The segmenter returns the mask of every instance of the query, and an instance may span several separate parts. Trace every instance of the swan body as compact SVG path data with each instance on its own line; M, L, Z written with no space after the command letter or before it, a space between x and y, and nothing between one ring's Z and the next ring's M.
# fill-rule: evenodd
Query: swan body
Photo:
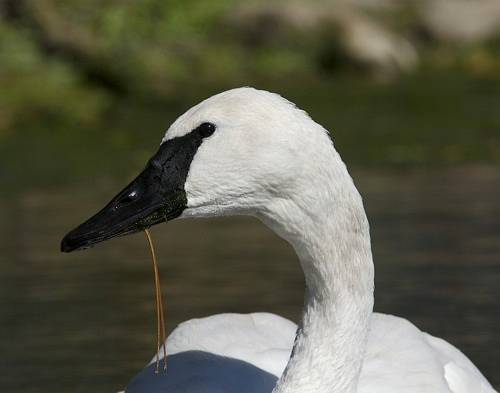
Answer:
M193 393L484 393L495 392L489 383L461 352L446 342L423 333L408 321L389 315L373 314L374 273L369 226L361 198L327 131L294 105L276 94L250 88L238 88L211 97L190 109L173 123L166 133L159 148L142 173L99 212L66 236L61 245L63 252L83 248L113 237L138 231L163 221L181 218L229 215L250 215L256 217L291 244L296 253L305 276L304 306L299 326L272 314L220 315L186 322L178 327L167 340L169 369L166 375L155 375L151 364L128 384L126 393L188 392Z
M126 393L187 392L229 392L270 393L276 382L283 372L290 357L297 327L294 323L277 315L268 313L222 314L187 321L179 325L166 340L169 369L166 375L155 375L153 369L157 357L152 359L148 366L131 381ZM404 318L374 312L357 393L430 393L439 392L462 393L485 393L494 392L493 388L466 356L449 343L421 331ZM223 361L212 361L221 374L215 374L207 362L182 368L181 372L172 369L172 363L179 354L185 354L187 358L196 358L200 353L217 355L223 359L239 361L243 370L248 370L247 375L237 374L237 384L232 386L225 385L231 375L235 375L235 369L227 366ZM197 388L201 375L205 391ZM180 384L184 390L176 390ZM164 353L160 350L159 357Z

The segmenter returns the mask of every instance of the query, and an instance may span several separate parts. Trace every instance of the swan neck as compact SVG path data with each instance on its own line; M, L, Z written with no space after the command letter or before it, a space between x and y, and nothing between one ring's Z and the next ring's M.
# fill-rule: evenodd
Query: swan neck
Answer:
M355 393L362 365L373 305L374 276L368 223L361 198L346 170L338 188L330 182L320 181L310 188L323 197L315 203L301 204L300 200L291 201L292 209L281 202L279 208L266 218L267 223L280 235L290 242L296 251L305 277L306 286L304 307L291 356L284 372L272 393Z

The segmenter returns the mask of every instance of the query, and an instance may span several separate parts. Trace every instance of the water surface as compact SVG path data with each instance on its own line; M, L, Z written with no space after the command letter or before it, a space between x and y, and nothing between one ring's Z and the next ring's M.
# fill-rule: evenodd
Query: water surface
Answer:
M63 255L58 251L60 239L69 230L103 205L124 184L111 180L95 182L92 187L68 186L42 190L20 191L0 198L0 392L116 392L153 356L155 344L154 292L150 262L143 233L114 240L84 252ZM407 171L400 173L359 170L353 173L363 195L371 224L376 271L376 310L409 318L423 330L447 339L462 349L498 388L500 381L498 371L500 342L498 305L500 274L500 168L473 168ZM153 234L157 242L164 294L166 298L168 331L182 320L223 312L271 311L298 321L303 295L303 279L291 247L255 219L239 217L207 220L181 220L153 228Z

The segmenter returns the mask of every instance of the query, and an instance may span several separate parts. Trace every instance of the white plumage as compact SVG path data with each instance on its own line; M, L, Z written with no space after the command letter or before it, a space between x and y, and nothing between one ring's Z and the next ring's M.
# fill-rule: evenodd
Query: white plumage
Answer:
M206 217L231 214L243 214L256 216L293 246L299 258L306 280L304 309L299 328L291 322L273 314L224 314L184 322L168 337L169 369L166 375L154 375L152 362L128 385L127 393L181 392L200 393L355 393L490 393L495 391L472 363L457 349L444 341L422 332L407 320L393 316L373 313L373 268L369 230L361 198L325 129L310 119L308 115L278 95L249 88L239 88L213 96L186 112L168 130L163 141L184 135L201 123L209 121L217 126L216 132L201 145L192 162L185 185L189 205L181 217Z

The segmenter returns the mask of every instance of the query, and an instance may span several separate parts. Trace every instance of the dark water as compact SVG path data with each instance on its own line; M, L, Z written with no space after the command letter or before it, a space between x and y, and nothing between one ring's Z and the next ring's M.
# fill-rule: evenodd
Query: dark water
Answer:
M58 252L59 242L65 232L102 206L122 185L111 182L84 189L73 187L47 191L29 191L0 197L0 392L116 392L152 357L155 345L152 274L145 237L141 234L108 242L88 251L66 255ZM478 366L495 386L499 386L500 313L497 300L500 295L500 168L468 168L398 173L354 172L371 221L376 269L376 310L409 318L422 329L446 339L461 348ZM156 227L153 232L158 248L169 331L181 320L222 312L270 311L297 320L302 302L303 281L296 258L290 247L256 220L247 217L205 220L179 221Z

